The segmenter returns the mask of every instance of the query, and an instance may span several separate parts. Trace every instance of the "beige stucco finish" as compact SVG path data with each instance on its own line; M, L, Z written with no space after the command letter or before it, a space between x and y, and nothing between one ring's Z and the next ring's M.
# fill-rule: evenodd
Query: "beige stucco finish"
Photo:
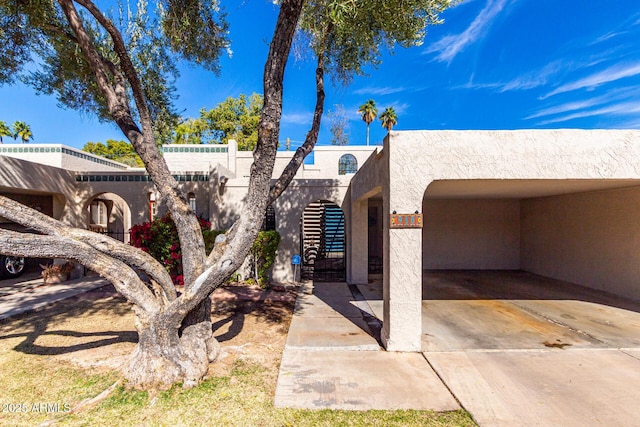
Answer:
M424 218L422 264L424 269L493 269L514 270L520 268L520 202L516 199L425 199L423 205Z
M639 219L640 205L640 187L572 194L552 197L529 199L522 202L521 269L606 291L640 301L640 223Z
M534 250L544 251L548 242L533 239L533 233L553 234L538 223L545 223L547 214L555 213L560 221L570 222L578 217L560 213L562 201L553 206L539 202L525 203L520 200L575 192L610 191L615 188L640 184L640 135L638 131L527 130L523 131L427 131L391 132L380 155L366 163L351 183L352 203L366 199L381 185L384 210L384 315L383 340L388 350L418 351L421 331L414 326L420 322L421 277L423 265L436 268L534 268L540 271L547 261ZM389 229L389 213L423 212L427 229ZM572 273L563 272L565 278L583 278L588 270L594 268L592 257L582 257L581 267L571 267ZM635 274L634 261L623 261L629 271L624 274L631 278ZM574 237L573 245L588 244L593 237ZM574 215L585 208L567 199ZM460 240L447 240L447 229L459 234ZM594 213L593 224L605 221L606 215ZM629 247L617 251L617 256L628 258ZM572 224L574 233L583 228L583 224ZM635 281L617 287L634 288ZM614 235L609 234L610 245L616 245ZM423 243L423 232L433 239ZM602 237L603 233L592 230L591 235ZM367 239L353 234L352 239ZM459 199L446 202L438 199ZM474 208L483 211L474 215ZM610 269L621 267L619 262ZM427 190L434 183L433 192ZM448 258L455 252L454 260ZM624 208L632 212L634 207Z

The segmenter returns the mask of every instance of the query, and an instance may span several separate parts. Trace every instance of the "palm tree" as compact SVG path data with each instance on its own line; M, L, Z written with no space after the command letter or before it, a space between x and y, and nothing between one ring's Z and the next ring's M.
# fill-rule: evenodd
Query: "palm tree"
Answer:
M369 146L369 127L370 123L374 121L377 115L377 109L375 105L375 101L369 99L367 102L359 107L358 113L362 114L362 120L367 124L366 145Z
M397 122L397 116L393 108L394 107L388 107L380 114L379 118L383 127L389 132L390 132L392 128Z
M4 121L0 121L0 144L4 143L3 142L3 137L7 136L12 137L13 134L12 134L11 130Z
M33 136L29 125L24 122L16 121L13 125L13 139L17 139L19 136L23 144L28 142Z

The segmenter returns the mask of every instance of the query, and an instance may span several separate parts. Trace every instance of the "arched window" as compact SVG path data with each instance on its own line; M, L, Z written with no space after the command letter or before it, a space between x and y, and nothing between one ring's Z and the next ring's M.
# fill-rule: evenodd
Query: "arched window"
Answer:
M196 197L194 193L193 192L189 192L191 193L188 193L188 201L191 208L194 213L196 213Z
M276 229L276 222L275 211L272 205L269 205L266 210L264 220L262 226L262 231L275 231Z
M358 167L356 158L351 154L345 154L340 157L339 161L338 170L339 175L352 174L357 172Z

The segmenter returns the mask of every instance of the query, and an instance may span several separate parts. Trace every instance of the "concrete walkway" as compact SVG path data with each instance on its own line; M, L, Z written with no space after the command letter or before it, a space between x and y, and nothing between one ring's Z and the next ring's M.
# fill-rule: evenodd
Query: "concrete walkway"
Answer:
M640 426L640 411L636 410L640 395L640 304L574 285L520 272L426 274L423 307L423 353L388 353L377 347L374 320L382 317L382 294L380 285L348 286L344 284L306 284L299 296L281 366L275 401L277 406L298 408L365 409L392 409L401 408L443 410L465 408L481 426Z
M378 409L415 409L445 411L460 409L458 404L420 353L392 353L383 351L371 332L379 326L379 321L372 317L372 311L366 300L362 298L357 289L342 283L305 283L300 290L281 364L275 398L276 407L361 410Z
M23 313L38 310L58 301L63 300L94 289L99 288L108 284L106 280L98 276L90 277L84 277L58 284L54 284L44 285L43 280L36 274L30 274L14 279L0 280L0 320L14 316Z

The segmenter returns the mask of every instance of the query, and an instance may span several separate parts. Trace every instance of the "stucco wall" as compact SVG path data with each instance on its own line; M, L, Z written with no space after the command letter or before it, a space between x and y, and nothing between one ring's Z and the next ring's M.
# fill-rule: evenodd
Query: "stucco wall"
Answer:
M520 210L519 201L514 199L498 200L426 200L423 204L424 219L423 238L423 269L520 269Z
M321 146L314 148L313 159L313 163L307 163L302 165L299 169L296 175L296 179L324 179L333 178L350 179L355 174L339 175L338 170L339 161L340 157L346 154L352 154L356 159L359 168L377 148L373 146L368 147L358 146ZM237 178L249 177L250 167L253 161L253 152L239 151L236 158ZM295 152L293 151L278 151L275 162L272 176L275 178L279 177Z
M81 220L81 215L75 203L76 191L76 183L73 173L59 168L35 163L15 158L0 156L0 189L15 193L25 193L36 192L42 194L53 194L53 217L73 226Z
M302 213L309 203L319 200L328 200L342 206L348 186L340 180L307 180L295 179L274 203L274 207L276 219L276 230L281 234L281 242L278 248L276 261L272 271L273 280L277 282L289 282L293 280L293 271L291 263L291 257L300 252L300 220ZM231 226L241 213L244 208L245 199L247 192L247 180L242 178L228 180L220 199L217 203L220 214L220 229L226 229Z
M163 156L169 168L172 172L181 171L185 172L194 171L208 171L217 165L221 164L228 168L228 153L229 147L226 145L204 145L182 144L163 145Z
M631 188L524 200L521 207L521 265L524 270L610 292L634 299L640 300L640 223L639 219L640 205L640 186Z

